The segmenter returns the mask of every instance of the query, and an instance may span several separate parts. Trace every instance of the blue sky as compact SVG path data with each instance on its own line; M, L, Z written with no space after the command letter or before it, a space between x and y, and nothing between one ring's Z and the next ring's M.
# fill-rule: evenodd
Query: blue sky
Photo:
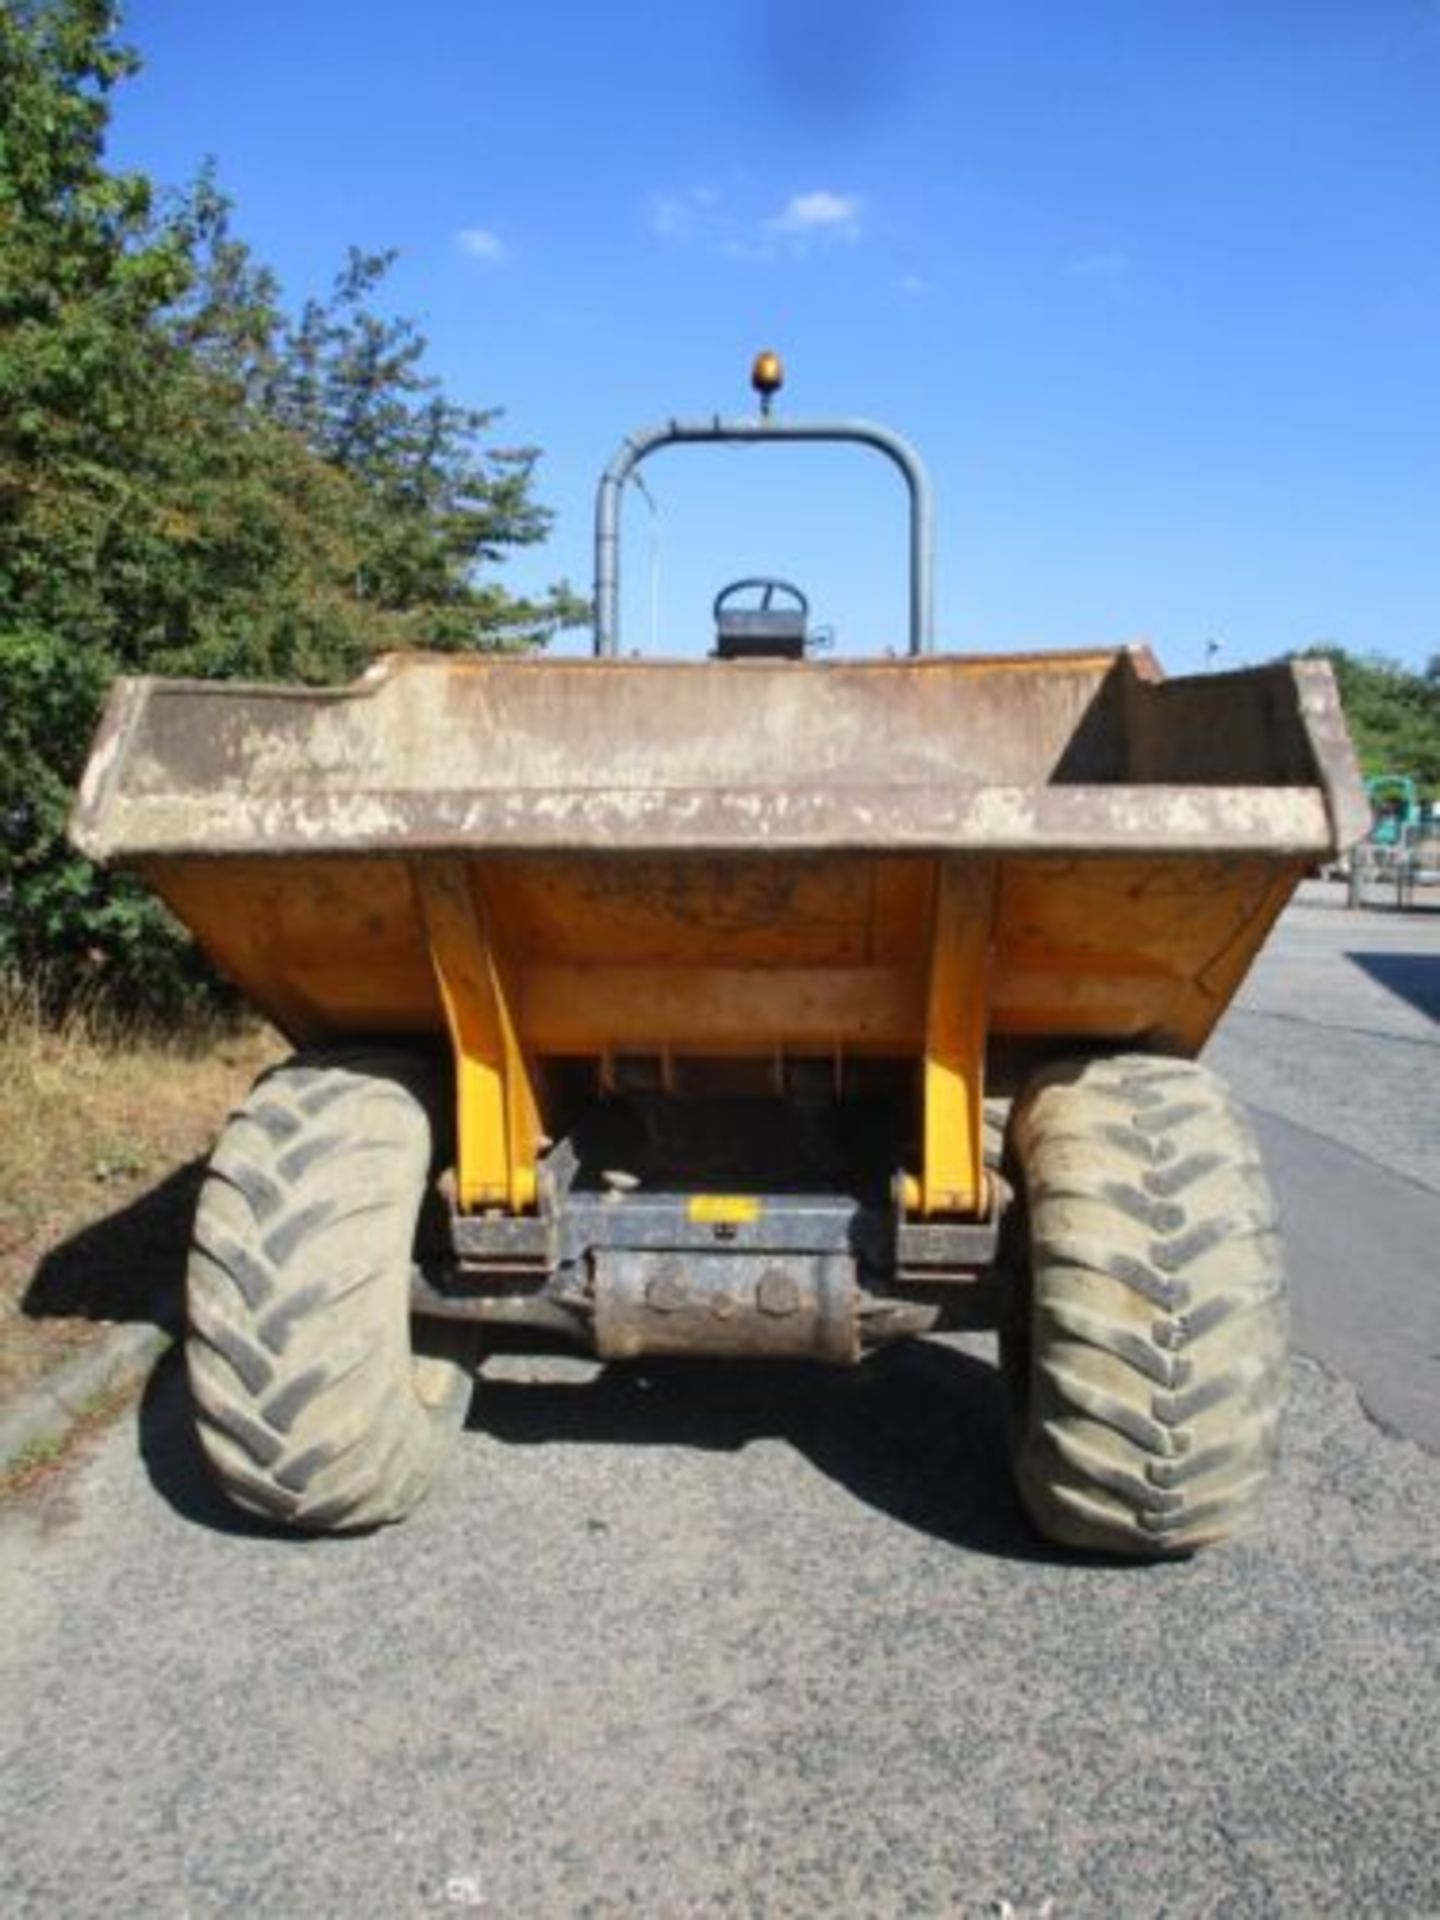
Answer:
M861 414L896 427L922 450L938 492L938 632L953 650L1092 645L1148 637L1171 672L1198 668L1213 637L1235 665L1325 638L1421 664L1440 641L1440 0L767 0L529 0L344 0L135 0L126 25L147 66L117 101L113 156L177 183L213 154L246 236L296 301L326 282L348 243L400 248L394 304L420 317L453 397L506 409L498 437L544 448L538 491L558 516L551 545L506 570L517 588L562 575L589 589L594 479L625 431L665 415L749 411L748 365L761 345L785 354L789 414ZM903 643L905 502L894 471L861 451L662 451L643 468L655 508L632 496L624 520L625 646L702 651L714 589L742 572L793 575L849 653Z

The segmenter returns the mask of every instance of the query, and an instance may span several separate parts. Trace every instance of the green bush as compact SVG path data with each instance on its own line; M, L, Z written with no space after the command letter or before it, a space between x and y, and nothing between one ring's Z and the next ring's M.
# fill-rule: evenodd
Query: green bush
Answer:
M496 415L456 405L425 370L426 343L413 324L378 310L390 256L351 252L328 297L287 318L274 281L233 234L229 204L206 172L184 192L162 196L141 174L111 172L103 157L111 91L136 69L135 56L117 42L113 0L0 0L0 823L0 969L40 982L50 1004L108 993L129 1012L177 1013L216 991L186 938L159 906L127 879L99 872L66 845L63 823L110 680L120 671L324 682L351 679L377 652L416 645L453 649L529 646L586 611L563 586L536 603L508 596L487 573L509 551L544 539L549 518L531 495L536 452L489 445Z
M1343 709L1364 774L1407 774L1416 779L1426 796L1440 799L1440 658L1432 660L1425 674L1415 673L1394 661L1377 656L1360 658L1331 643L1308 648L1304 657L1328 659L1335 673Z

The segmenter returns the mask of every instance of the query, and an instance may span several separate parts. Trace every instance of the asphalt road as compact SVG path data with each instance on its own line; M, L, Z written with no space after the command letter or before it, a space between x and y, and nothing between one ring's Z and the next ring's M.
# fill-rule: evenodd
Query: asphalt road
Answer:
M194 1455L173 1363L77 1474L0 1519L0 1909L7 1914L745 1914L1412 1915L1440 1913L1440 1468L1432 1449L1440 1233L1435 1006L1440 920L1358 919L1306 905L1293 910L1214 1050L1259 1110L1294 1248L1300 1347L1284 1466L1260 1534L1184 1565L1116 1569L1043 1553L1026 1534L1000 1470L998 1401L984 1341L901 1348L852 1375L609 1373L579 1364L508 1362L489 1381L471 1431L432 1501L407 1527L362 1541L299 1543L247 1531L212 1495Z
M1282 1207L1288 1251L1295 1344L1357 1384L1366 1408L1382 1423L1440 1453L1440 900L1426 913L1346 913L1340 888L1311 885L1288 913L1206 1054L1250 1105Z

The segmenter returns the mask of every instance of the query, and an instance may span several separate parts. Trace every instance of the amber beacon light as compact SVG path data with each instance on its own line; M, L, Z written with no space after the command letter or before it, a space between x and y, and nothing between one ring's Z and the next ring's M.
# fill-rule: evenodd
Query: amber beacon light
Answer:
M762 414L768 416L771 410L774 396L784 384L784 368L779 355L772 350L764 350L756 355L751 372L751 386L760 397Z

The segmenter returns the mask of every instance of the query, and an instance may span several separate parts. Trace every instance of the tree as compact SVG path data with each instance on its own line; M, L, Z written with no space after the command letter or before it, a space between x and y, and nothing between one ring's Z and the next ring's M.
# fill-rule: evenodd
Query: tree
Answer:
M1309 648L1303 656L1328 659L1336 675L1341 701L1363 771L1367 774L1396 773L1413 775L1430 795L1440 794L1440 675L1429 669L1423 676L1381 656L1358 657L1329 642Z
M537 450L481 448L499 414L456 405L424 369L425 341L411 320L380 317L371 304L395 256L350 250L327 302L309 301L297 322L284 328L263 395L265 409L335 467L359 481L375 512L360 577L365 597L391 610L424 607L431 623L428 644L471 645L478 618L490 640L525 640L560 617L582 619L587 611L565 596L540 607L477 597L474 568L499 562L510 549L543 540L550 520L530 494Z
M139 890L94 870L65 846L63 820L108 681L119 671L330 681L349 678L379 651L416 645L455 649L534 644L585 610L563 586L536 603L511 597L490 574L508 552L544 539L550 520L531 492L537 454L488 445L496 414L456 405L425 368L426 342L412 323L378 311L390 255L351 252L330 296L287 318L274 280L233 232L233 210L207 169L184 191L162 196L144 175L109 170L103 153L111 93L138 65L118 39L115 0L0 0L0 687L0 968L38 975L59 1001L97 977L121 1000L163 1012L204 977L177 931Z

